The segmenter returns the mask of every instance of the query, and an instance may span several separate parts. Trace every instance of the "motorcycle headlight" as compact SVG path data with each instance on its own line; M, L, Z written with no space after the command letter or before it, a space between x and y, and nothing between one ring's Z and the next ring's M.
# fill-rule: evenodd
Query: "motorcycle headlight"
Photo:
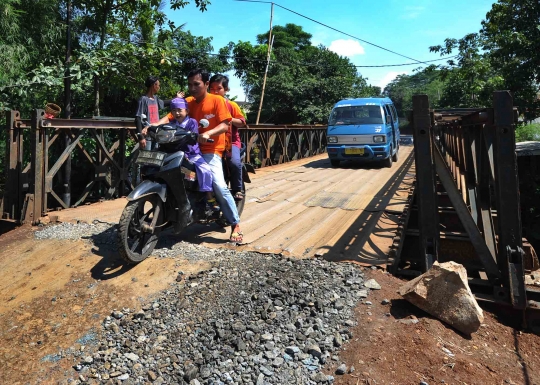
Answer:
M376 143L384 143L386 139L387 138L383 135L375 135L377 136L373 136L373 142Z
M328 136L327 138L327 142L330 143L338 143L338 140L336 136Z
M156 139L157 143L167 143L171 142L174 137L175 130L160 129L156 134Z

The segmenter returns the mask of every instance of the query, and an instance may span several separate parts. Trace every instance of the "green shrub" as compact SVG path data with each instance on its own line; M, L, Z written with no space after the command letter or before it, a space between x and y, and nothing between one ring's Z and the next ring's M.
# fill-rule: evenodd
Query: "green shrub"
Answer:
M516 142L533 141L540 141L540 122L535 124L521 125L517 127L516 132Z

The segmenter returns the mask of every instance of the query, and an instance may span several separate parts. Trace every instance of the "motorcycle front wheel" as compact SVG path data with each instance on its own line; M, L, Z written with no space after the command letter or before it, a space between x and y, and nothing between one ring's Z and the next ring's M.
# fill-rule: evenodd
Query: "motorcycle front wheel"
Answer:
M122 258L130 264L135 264L140 262L147 258L152 252L156 245L163 220L163 205L161 199L156 195L152 194L130 202L125 207L119 222L118 235L119 251ZM151 230L153 224L154 230Z

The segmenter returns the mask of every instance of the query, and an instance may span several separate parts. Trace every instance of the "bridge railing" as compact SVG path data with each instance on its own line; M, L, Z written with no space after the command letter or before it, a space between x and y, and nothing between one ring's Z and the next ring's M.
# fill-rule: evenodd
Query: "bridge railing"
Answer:
M440 255L440 234L442 229L439 218L440 212L455 210L482 266L482 271L493 288L493 296L498 300L511 303L515 308L524 309L527 305L527 296L524 280L524 254L523 250L517 165L515 150L515 124L517 116L510 93L506 91L498 91L493 94L493 108L430 110L428 97L424 95L413 95L413 118L416 170L416 200L418 207L418 220L422 271L427 271ZM449 198L452 208L441 207L442 195Z
M6 160L1 160L5 166L5 184L0 209L2 219L35 223L50 210L63 209L103 199L110 199L127 195L138 181L138 170L134 163L138 153L138 144L134 134L136 129L133 118L63 119L48 119L43 110L34 110L31 119L22 119L18 111L10 111L7 115L5 128L7 132ZM326 148L326 126L302 125L251 125L240 130L241 137L247 148L246 161L258 168L312 156L324 152Z

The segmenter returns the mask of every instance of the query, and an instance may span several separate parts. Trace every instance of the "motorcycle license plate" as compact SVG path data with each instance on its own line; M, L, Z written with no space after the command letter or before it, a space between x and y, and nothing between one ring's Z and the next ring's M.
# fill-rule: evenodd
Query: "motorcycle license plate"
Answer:
M345 150L345 154L348 155L364 155L364 148L346 148Z
M166 153L156 151L140 150L139 154L136 160L136 163L142 165L147 165L156 166L160 167L162 165L166 155Z

